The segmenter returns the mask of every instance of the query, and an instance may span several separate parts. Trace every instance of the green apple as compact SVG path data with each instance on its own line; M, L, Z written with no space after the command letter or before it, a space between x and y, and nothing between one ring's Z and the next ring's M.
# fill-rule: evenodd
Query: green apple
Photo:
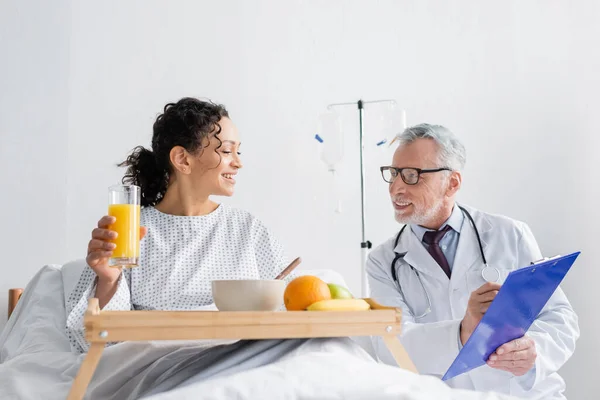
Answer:
M335 284L330 283L328 286L330 290L332 299L350 299L354 298L350 291L346 288L342 286Z

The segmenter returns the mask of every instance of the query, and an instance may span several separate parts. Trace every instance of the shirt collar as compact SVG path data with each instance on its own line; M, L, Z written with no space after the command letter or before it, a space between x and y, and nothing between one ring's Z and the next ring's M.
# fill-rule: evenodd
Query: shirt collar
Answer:
M464 214L456 203L450 216L442 225L439 229L443 229L448 224L452 229L458 233L460 233L464 220ZM411 230L413 231L421 242L425 233L433 230L414 224L410 224Z

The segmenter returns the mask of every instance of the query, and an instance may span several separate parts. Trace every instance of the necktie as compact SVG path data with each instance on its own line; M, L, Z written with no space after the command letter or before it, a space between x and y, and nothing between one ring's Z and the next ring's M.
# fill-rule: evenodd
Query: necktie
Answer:
M439 245L439 243L443 237L448 231L452 229L448 224L442 230L436 231L429 231L425 233L423 237L423 241L428 245L428 251L434 259L440 266L450 279L451 271L448 262Z

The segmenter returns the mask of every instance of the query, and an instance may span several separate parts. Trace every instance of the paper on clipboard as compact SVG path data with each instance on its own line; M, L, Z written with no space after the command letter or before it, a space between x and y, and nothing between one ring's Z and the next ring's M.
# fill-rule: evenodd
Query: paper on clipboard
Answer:
M565 256L550 258L530 266L511 271L482 319L443 377L444 381L452 378L485 364L490 355L501 345L515 339L522 337L528 330L572 266L580 252L576 252Z

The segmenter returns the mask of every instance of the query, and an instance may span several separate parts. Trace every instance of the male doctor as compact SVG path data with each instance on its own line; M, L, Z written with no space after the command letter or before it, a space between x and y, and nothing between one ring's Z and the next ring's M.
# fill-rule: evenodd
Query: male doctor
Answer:
M525 223L502 216L489 214L454 202L462 182L461 172L466 160L465 148L449 130L441 126L423 124L407 129L396 138L399 143L391 166L381 167L383 179L387 182L397 221L405 226L402 231L374 249L368 257L367 268L371 297L385 305L400 307L403 311L403 329L400 339L420 373L442 377L481 319L510 271L542 258L542 254L530 229ZM486 365L447 381L452 387L482 391L493 391L530 399L564 399L565 382L557 372L573 353L579 334L578 319L562 290L558 288L525 336L502 345L489 358ZM394 365L394 360L380 339L375 338L375 349L381 361ZM484 269L484 258L490 267Z

